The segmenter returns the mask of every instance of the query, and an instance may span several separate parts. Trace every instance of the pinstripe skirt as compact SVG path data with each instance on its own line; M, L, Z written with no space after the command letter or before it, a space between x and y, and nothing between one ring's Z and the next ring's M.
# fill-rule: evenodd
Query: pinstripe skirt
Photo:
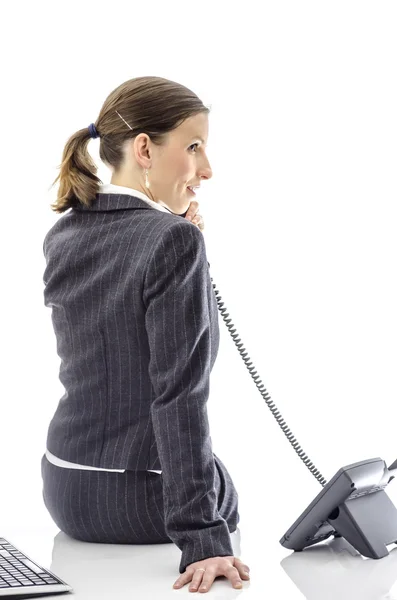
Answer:
M52 519L59 529L71 537L86 542L130 544L173 543L165 531L162 480L162 475L146 471L125 471L124 473L66 468L51 464L44 454L41 461L41 471L43 483L43 497L44 503ZM238 511L238 495L230 475L221 460L214 454L215 468L215 485L218 501L218 511L227 523L230 533L234 532L240 519Z

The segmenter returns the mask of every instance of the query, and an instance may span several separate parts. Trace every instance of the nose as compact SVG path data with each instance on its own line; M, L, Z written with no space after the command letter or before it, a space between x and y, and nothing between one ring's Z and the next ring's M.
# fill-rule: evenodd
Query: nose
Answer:
M210 179L212 176L212 169L210 165L208 158L203 165L201 167L198 174L198 179Z

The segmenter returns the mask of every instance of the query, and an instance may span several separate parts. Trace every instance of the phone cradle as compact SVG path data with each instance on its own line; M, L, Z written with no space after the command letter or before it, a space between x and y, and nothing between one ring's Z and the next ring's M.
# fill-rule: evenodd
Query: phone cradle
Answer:
M335 530L337 535L344 538L359 552L364 556L375 559L382 558L390 554L386 546L397 542L397 509L383 489L372 493L347 500L333 511L329 516L328 522Z
M323 541L331 536L342 537L365 557L379 559L389 555L387 545L397 543L397 509L384 490L397 474L397 459L389 468L381 458L377 457L342 467L326 485L279 541L283 546L298 552L307 547Z

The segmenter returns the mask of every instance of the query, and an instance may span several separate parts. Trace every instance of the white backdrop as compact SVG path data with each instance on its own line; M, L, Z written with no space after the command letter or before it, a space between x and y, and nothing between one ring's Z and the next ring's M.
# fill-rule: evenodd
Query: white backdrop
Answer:
M340 0L327 3L316 0L230 3L149 2L140 4L114 0L110 5L91 2L18 2L2 10L7 26L0 42L3 57L1 106L2 154L1 300L2 332L1 470L3 482L11 485L12 493L0 497L0 525L14 518L28 521L26 498L32 515L46 512L41 499L40 459L44 451L48 424L64 391L58 379L59 362L49 309L43 304L43 238L58 216L49 208L56 196L56 187L49 189L58 172L63 147L70 134L94 121L107 94L123 81L140 75L161 75L190 87L210 106L208 152L214 177L203 185L197 197L205 223L204 234L211 275L261 379L300 443L327 480L344 464L379 456L389 464L397 457L396 410L397 389L396 180L397 148L396 3ZM208 408L214 450L227 466L241 495L241 526L250 531L263 511L263 530L273 527L269 541L276 546L281 535L321 488L293 451L256 388L220 316L221 346L212 375ZM91 140L89 147L104 183L110 182L110 173L98 158L99 140ZM397 501L396 485L391 484L389 496Z

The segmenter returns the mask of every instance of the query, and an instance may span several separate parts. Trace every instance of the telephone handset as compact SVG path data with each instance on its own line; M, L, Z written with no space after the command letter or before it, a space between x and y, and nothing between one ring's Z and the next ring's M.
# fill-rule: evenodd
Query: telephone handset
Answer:
M359 552L368 558L379 559L388 555L387 545L397 542L397 510L384 490L397 474L397 459L388 468L382 459L376 458L358 462L341 468L328 483L303 451L268 394L254 368L225 308L218 291L211 278L219 311L240 354L251 376L277 422L298 455L310 471L324 488L302 513L279 541L285 548L301 551L306 547L323 541L331 536L344 538Z

